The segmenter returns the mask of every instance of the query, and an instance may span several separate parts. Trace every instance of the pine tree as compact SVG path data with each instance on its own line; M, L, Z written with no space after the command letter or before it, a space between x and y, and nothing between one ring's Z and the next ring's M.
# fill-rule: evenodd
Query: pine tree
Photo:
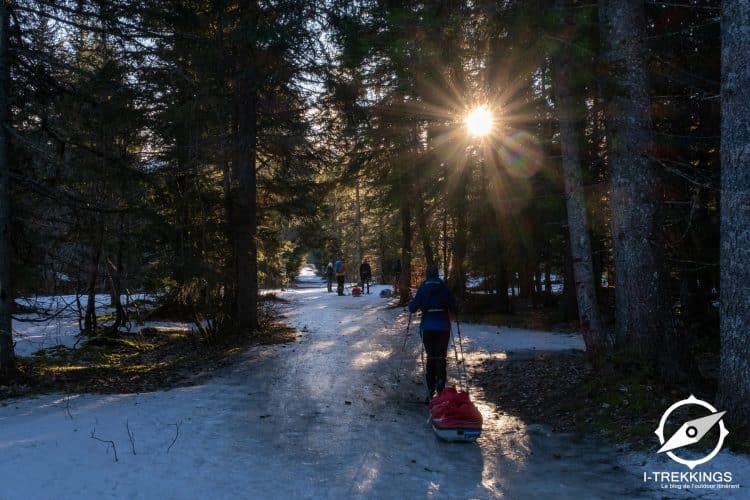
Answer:
M15 369L14 354L12 334L12 316L14 300L14 292L11 281L11 250L10 219L11 215L10 168L8 153L8 139L7 135L11 127L9 104L10 72L8 56L9 30L9 14L7 2L1 2L0 7L0 374L7 375L13 373Z
M654 134L648 94L649 87L642 33L646 24L642 3L634 1L600 0L598 4L603 59L608 73L606 100L607 137L609 152L613 244L616 285L616 344L621 348L633 351L652 366L674 372L672 349L666 339L672 337L671 311L661 255L657 219L658 202L656 166L651 157L654 147Z
M577 117L577 111L580 107L575 99L573 75L577 73L573 58L570 55L575 29L566 13L571 3L562 0L558 0L555 4L567 36L555 63L555 74L554 83L560 131L560 142L566 195L568 223L580 325L589 355L594 359L600 358L607 346L607 341L600 318L599 308L595 291L590 238L582 184L581 159L579 152L579 139L580 121Z

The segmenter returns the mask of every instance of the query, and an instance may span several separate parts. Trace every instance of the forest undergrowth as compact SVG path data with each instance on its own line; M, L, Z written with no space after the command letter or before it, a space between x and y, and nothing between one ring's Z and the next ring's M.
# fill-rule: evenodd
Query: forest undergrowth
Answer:
M241 355L248 347L258 344L281 344L296 341L297 332L280 322L272 304L278 300L273 297L266 301L261 327L251 335L242 335L227 331L210 339L189 325L157 328L146 326L137 327L131 332L114 332L106 328L107 314L100 317L101 328L96 336L83 339L80 346L72 348L61 345L38 351L31 356L17 358L18 372L12 380L0 380L0 399L57 391L68 393L126 393L143 392L194 384L209 377L217 371L238 361ZM185 315L177 313L170 304L163 308L155 308L152 316L146 316L146 321L187 321Z

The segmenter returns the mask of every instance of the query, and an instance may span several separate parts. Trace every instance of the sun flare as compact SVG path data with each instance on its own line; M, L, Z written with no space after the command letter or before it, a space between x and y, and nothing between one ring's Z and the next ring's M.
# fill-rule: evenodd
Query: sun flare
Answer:
M493 115L487 107L483 106L479 106L470 111L466 118L466 125L469 132L472 136L480 137L490 133L494 123Z

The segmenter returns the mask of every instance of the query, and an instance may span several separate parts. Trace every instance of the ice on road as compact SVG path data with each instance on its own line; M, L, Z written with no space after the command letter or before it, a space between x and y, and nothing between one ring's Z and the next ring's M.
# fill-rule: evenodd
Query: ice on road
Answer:
M284 291L286 320L300 331L300 341L291 344L253 347L239 362L201 385L143 394L117 395L54 395L3 401L0 410L0 469L3 480L2 499L70 499L311 498L614 498L661 497L657 492L644 490L641 477L618 463L618 453L611 447L566 435L558 435L507 414L501 414L478 394L474 395L486 419L482 437L473 445L438 442L428 424L415 327L403 352L407 315L399 308L389 308L375 286L372 294L358 297L327 294L324 283L308 272L300 288ZM466 349L501 354L503 336L513 349L581 348L578 336L513 332L465 325Z

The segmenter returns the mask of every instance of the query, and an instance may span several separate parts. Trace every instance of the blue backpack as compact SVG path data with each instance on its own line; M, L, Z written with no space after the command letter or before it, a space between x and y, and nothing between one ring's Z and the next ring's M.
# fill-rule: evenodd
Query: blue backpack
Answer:
M337 260L335 264L335 269L336 273L342 273L343 271L343 264L341 260Z

